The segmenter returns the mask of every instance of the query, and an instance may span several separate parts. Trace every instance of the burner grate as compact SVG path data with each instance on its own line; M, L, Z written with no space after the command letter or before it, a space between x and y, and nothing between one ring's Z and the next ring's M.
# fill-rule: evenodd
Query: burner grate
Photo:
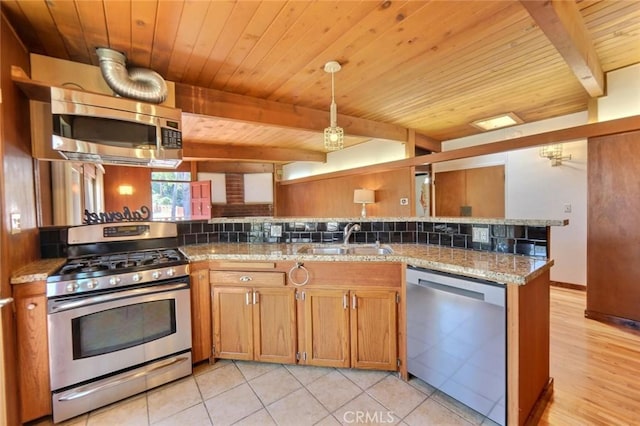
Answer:
M105 271L117 272L135 267L152 267L158 265L164 265L168 263L184 261L184 256L176 249L165 249L161 250L156 250L95 256L73 259L69 260L61 269L59 273L64 275Z

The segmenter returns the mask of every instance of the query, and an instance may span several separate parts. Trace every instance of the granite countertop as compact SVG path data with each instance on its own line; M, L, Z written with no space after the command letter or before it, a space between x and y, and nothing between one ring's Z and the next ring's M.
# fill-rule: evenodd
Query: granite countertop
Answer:
M30 263L13 272L10 280L11 284L20 284L38 281L42 281L47 279L47 277L57 271L67 260L66 258L50 258L46 259L41 259Z
M192 262L213 260L280 261L359 261L374 262L379 261L402 262L409 265L497 282L521 285L525 284L552 266L554 260L519 255L451 248L432 245L416 244L394 244L384 245L393 248L393 253L388 255L363 255L345 254L335 255L301 254L297 253L301 247L316 246L327 246L320 244L289 244L217 243L209 244L184 246L180 248ZM65 258L54 258L35 261L13 272L10 284L19 284L45 280L66 262Z
M400 221L411 222L457 223L471 224L517 225L532 226L566 226L570 223L568 219L519 219L497 218L469 217L435 217L430 216L412 217L333 217L322 218L316 217L283 217L261 216L253 216L249 217L220 217L209 219L207 223L263 223L267 222L274 223L322 222L355 222L359 223L366 222L396 222Z
M409 265L450 273L489 280L495 282L521 285L525 284L553 266L553 260L519 255L451 248L432 245L416 244L394 244L384 245L393 248L393 254L385 255L353 255L349 254L329 255L298 254L297 251L303 246L324 246L320 244L264 244L242 243L213 243L215 244L192 245L180 247L192 262L210 260L285 261L289 260L314 261L380 261L403 262Z

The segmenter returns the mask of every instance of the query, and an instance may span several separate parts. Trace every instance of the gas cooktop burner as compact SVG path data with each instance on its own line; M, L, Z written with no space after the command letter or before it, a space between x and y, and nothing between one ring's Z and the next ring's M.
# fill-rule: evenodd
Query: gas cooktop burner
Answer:
M165 283L177 280L188 282L189 270L189 262L186 256L179 251L177 241L177 227L176 223L152 222L138 222L134 224L125 223L88 225L69 228L68 233L67 263L47 278L47 297L54 298L70 296L75 297L82 293L109 292L124 290L130 286L144 286Z
M110 271L115 273L128 268L143 266L160 266L172 262L178 262L184 259L181 253L175 249L164 250L126 253L109 255L93 256L69 260L68 263L63 266L59 272L60 275L64 275L105 271Z

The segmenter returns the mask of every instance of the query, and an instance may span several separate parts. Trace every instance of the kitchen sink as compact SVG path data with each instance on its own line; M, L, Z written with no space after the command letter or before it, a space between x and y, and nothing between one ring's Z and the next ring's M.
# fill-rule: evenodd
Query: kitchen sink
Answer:
M304 246L298 249L297 253L302 254L325 255L386 255L394 253L390 246L383 245L382 246L376 245L353 245L345 246L343 245L339 246L330 245L326 246Z

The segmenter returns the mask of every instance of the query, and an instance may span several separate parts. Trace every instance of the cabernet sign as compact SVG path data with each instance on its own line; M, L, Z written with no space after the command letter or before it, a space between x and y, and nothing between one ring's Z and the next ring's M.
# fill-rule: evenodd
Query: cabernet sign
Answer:
M120 222L145 221L150 219L150 209L146 206L142 205L140 209L132 212L129 207L125 206L121 212L114 211L112 212L90 212L85 208L83 224L92 224L105 223Z

